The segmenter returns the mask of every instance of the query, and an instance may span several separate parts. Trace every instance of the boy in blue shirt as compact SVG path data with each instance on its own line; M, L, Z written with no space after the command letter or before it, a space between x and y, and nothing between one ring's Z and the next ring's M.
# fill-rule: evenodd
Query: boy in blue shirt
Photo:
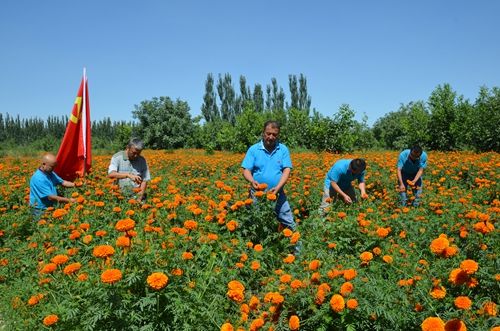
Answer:
M398 159L397 166L398 188L402 207L407 205L407 193L408 186L411 186L414 195L413 206L419 206L423 183L422 178L423 172L427 165L427 155L420 146L416 145L409 149L407 149L401 152Z
M368 196L366 193L366 187L364 179L366 166L366 163L364 159L357 158L355 159L342 159L337 161L328 172L324 184L324 191L320 208L321 213L325 214L332 200L341 199L347 204L351 204L357 201L356 194L351 183L354 179L358 179L358 186L361 192L361 197L365 200Z

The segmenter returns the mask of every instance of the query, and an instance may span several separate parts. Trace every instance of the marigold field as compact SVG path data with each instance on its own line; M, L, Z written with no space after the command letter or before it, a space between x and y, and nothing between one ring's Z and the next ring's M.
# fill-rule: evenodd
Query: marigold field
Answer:
M144 152L152 173L146 204L124 198L106 175L110 155L94 157L93 172L73 189L65 189L61 194L77 198L77 203L57 206L36 223L31 221L27 199L29 195L29 179L40 162L36 159L2 158L0 162L0 323L5 330L407 330L498 330L500 326L498 315L500 271L498 218L500 210L499 183L500 154L448 153L429 152L428 167L424 175L424 195L421 207L399 207L396 189L396 152L371 152L348 155L292 153L294 168L285 188L298 224L296 232L280 229L273 213L273 195L262 194L255 205L248 197L248 186L241 174L242 154L216 153L210 155L198 150ZM365 157L368 163L366 181L369 198L355 205L334 204L326 217L320 217L318 210L325 174L336 159L355 156ZM290 254L298 243L302 247L299 254Z

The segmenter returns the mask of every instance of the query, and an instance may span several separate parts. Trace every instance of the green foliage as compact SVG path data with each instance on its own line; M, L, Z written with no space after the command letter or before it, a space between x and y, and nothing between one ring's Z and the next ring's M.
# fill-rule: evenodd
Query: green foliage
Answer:
M454 124L457 120L457 94L454 92L449 84L445 84L442 86L438 86L431 94L428 101L430 115L429 130L429 142L430 148L438 150L453 150L457 148L457 138L453 131Z
M476 100L473 110L468 112L470 120L466 122L467 126L462 132L467 132L469 135L470 143L475 150L480 151L485 151L492 150L500 153L500 88L495 87L490 90L485 87L481 87L478 98Z
M137 128L137 133L144 141L149 148L156 149L166 149L181 148L185 146L185 142L191 135L193 131L193 123L189 111L189 107L186 102L179 100L173 101L168 97L155 98L151 100L142 101L140 105L135 107L133 114L134 118L139 119L139 124Z

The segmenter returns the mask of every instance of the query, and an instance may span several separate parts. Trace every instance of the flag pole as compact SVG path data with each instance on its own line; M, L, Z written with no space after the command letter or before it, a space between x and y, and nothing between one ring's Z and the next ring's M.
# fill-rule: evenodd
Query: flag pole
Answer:
M83 173L82 175L86 173L87 169L86 168L87 152L87 148L86 144L87 140L86 134L87 136L86 128L87 122L86 124L87 118L87 106L86 102L87 96L87 84L86 69L84 66L83 71L83 108L81 114L81 127L83 142L83 152L84 156L83 169Z

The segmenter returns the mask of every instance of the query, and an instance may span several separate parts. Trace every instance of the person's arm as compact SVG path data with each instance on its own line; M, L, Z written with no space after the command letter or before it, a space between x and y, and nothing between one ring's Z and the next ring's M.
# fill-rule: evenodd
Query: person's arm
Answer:
M398 183L399 183L398 189L400 192L404 192L406 189L406 188L403 181L401 170L402 169L398 167L397 170Z
M144 198L145 193L147 186L147 181L142 181L140 185L138 195L137 193L138 201L142 201Z
M248 169L243 168L243 175L245 179L246 180L250 183L253 189L257 190L259 185L260 184L256 181L254 179L251 171Z
M60 184L64 187L70 188L75 187L75 183L73 182L68 181L64 180L62 180L64 181Z
M332 180L331 183L331 185L335 192L336 192L342 197L345 202L350 204L352 203L352 199L345 193L342 190L338 185L337 182L336 182Z
M419 168L418 172L417 173L412 181L414 183L415 183L419 180L422 175L424 171L424 168Z
M142 182L142 180L141 176L132 174L130 173L121 173L114 170L108 174L108 178L115 179L124 179L128 178L130 179L134 182L138 184Z
M284 168L282 174L278 183L276 186L270 189L270 192L276 194L281 190L286 183L288 179L291 172L291 169L289 168Z
M364 181L362 182L360 182L358 187L359 187L361 194L361 198L365 199L368 198L368 194L366 192L366 185Z
M46 197L51 201L55 201L59 203L72 203L76 202L76 199L72 198L67 198L60 196L54 195L50 195Z

